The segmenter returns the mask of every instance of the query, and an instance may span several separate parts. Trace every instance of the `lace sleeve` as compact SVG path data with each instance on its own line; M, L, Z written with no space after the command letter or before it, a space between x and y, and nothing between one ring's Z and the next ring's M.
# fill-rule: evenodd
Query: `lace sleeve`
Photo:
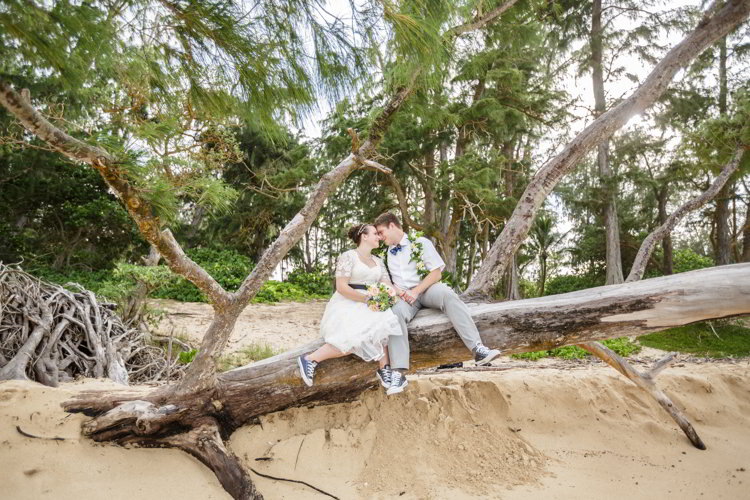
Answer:
M352 252L348 251L343 253L338 257L336 266L335 275L336 278L343 277L351 277L353 266L354 268L354 261L353 257Z
M387 283L393 285L389 275L383 259L378 257L374 257L380 268L381 274L379 280L381 282Z

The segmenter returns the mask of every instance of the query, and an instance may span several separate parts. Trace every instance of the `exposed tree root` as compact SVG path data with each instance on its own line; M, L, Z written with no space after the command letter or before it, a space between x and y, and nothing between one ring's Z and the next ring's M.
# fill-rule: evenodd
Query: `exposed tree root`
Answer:
M185 367L168 360L161 349L147 344L145 331L125 326L115 313L113 304L100 303L93 293L76 284L67 285L78 290L74 292L60 286L44 282L23 271L17 266L8 266L0 263L0 380L17 379L29 379L51 386L80 377L107 377L121 384L150 382L169 378L178 380Z

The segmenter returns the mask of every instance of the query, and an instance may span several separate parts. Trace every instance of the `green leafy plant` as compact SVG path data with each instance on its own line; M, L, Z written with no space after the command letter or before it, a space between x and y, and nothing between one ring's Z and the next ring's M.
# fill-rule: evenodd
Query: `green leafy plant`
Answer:
M188 364L193 361L198 353L198 349L190 349L192 350L180 352L178 358L179 363L184 364Z
M289 273L287 276L286 282L296 285L310 295L323 296L329 296L333 293L332 278L326 270L322 268L318 268L312 272L305 272L302 268L298 268Z
M552 349L515 354L510 356L515 359L522 359L534 361L548 357L555 357L565 359L581 359L591 354L579 347L571 345ZM631 341L626 336L621 338L609 339L602 341L602 344L611 349L619 355L625 357L635 354L641 351L641 346Z

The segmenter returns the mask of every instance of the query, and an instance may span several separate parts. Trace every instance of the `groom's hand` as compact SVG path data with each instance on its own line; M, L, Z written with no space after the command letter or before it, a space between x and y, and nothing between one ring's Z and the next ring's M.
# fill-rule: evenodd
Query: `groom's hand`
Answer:
M402 297L408 304L413 305L416 301L418 297L420 294L412 289L408 290L404 290L403 293Z

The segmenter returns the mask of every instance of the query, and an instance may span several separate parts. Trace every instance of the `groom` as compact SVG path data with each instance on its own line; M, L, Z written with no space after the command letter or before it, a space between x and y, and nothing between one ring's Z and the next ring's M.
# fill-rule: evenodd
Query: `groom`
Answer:
M386 258L386 266L392 282L403 291L402 301L398 301L392 310L399 320L403 335L389 337L388 347L392 371L390 385L387 391L388 395L402 392L407 384L405 373L409 367L409 346L407 324L421 308L439 309L447 315L467 348L472 351L477 365L487 365L501 353L497 350L490 349L483 345L468 308L451 288L440 282L441 274L445 264L429 239L422 237L416 239L414 243L421 244L421 258L412 259L412 253L419 253L419 249L414 249L408 237L404 232L399 218L387 211L376 218L374 225L380 238L388 247ZM419 269L429 273L420 280Z

